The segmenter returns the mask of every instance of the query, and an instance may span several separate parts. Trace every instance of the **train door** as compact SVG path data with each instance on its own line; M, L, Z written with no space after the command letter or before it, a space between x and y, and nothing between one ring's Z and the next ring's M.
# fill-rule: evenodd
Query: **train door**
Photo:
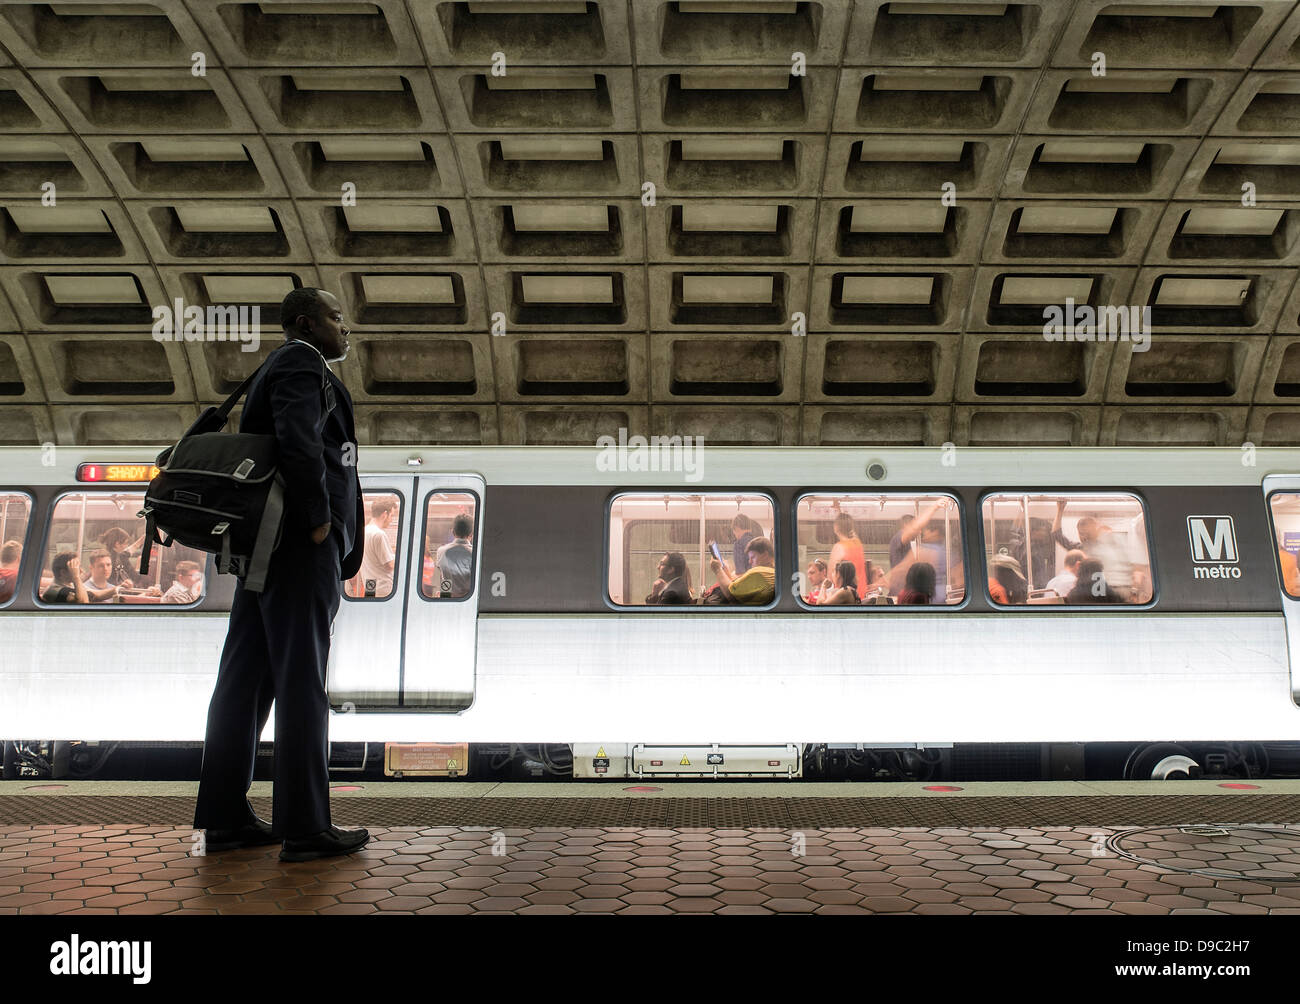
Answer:
M377 530L383 534L384 542L374 541L358 575L344 583L344 594L334 622L327 681L330 706L342 711L389 710L400 706L403 647L403 629L412 552L412 528L415 522L416 479L410 476L360 476L367 527L362 532L374 535ZM393 564L390 571L383 560L391 552Z
M408 567L404 658L401 681L401 708L429 712L458 712L471 706L474 697L478 596L480 585L480 525L484 515L484 480L474 475L423 475L417 478L418 504L414 510L412 560Z
M1292 702L1300 706L1300 475L1271 475L1264 478L1263 487L1269 508L1279 573L1279 586L1285 619L1289 660Z

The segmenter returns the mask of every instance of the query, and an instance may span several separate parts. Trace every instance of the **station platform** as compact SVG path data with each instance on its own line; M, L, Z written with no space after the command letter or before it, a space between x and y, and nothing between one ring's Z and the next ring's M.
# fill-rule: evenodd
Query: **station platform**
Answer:
M196 784L187 782L0 782L0 915L71 914L669 914L1300 914L1300 781L1203 781L911 784L694 782L508 783L462 781L333 783L334 823L369 827L372 842L358 854L306 863L282 864L276 846L207 854L190 823ZM270 784L258 782L250 797L260 816L270 817Z

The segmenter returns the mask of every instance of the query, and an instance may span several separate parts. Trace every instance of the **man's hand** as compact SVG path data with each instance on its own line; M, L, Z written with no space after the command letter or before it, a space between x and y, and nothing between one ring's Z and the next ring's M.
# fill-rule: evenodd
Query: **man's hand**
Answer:
M322 543L328 536L332 525L329 521L312 530L311 537L313 543L318 544Z

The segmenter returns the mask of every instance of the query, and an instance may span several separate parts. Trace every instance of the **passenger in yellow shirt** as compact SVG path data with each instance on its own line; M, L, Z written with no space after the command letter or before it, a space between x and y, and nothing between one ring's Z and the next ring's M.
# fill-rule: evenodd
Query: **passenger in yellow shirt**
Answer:
M749 570L738 576L734 576L724 563L715 558L711 560L710 565L717 577L718 584L725 598L732 603L761 606L770 603L775 595L775 554L771 543L766 537L755 537L745 546L750 565Z

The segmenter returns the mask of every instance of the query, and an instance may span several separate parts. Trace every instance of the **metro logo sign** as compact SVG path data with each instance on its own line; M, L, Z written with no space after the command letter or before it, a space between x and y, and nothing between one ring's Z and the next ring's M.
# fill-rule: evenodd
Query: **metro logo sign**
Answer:
M1230 516L1189 516L1187 520L1188 532L1192 560L1195 566L1193 573L1195 579L1240 579L1241 571L1237 565L1239 558L1234 522Z
M1187 521L1192 558L1195 563L1236 563L1238 559L1237 545L1234 526L1232 518L1227 516L1188 516Z

